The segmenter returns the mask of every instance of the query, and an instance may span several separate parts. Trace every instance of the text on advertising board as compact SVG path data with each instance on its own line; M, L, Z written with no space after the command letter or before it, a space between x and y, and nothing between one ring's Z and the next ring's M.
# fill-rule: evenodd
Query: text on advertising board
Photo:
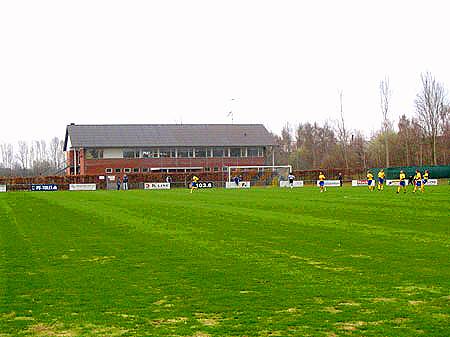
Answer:
M34 191L56 191L58 190L58 186L55 184L32 184L31 186L31 190Z
M170 189L170 183L144 183L144 189Z
M250 188L250 181L241 181L237 186L235 182L226 182L226 188Z
M7 190L7 186L5 185L0 185L0 194L2 192L6 192Z
M329 187L339 187L340 185L340 181L338 180L324 180L324 186ZM319 180L317 180L317 186L319 186Z
M293 187L302 187L304 186L304 182L302 181L293 181ZM290 185L289 181L280 181L280 187L290 187Z
M96 184L69 184L69 190L72 191L92 191L96 190Z
M213 188L214 186L213 182L198 182L197 185L198 188Z
M365 179L361 180L352 180L352 185L353 187L358 186L368 186L368 180L364 180ZM372 180L372 182L371 186L375 186L375 180Z

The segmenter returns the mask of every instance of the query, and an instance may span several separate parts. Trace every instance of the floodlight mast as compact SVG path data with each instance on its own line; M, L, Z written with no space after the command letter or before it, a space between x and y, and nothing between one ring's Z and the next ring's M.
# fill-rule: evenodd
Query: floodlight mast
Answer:
M261 169L268 168L272 168L272 170L276 168L288 168L290 173L291 171L292 173L292 165L265 165L261 166L229 166L228 169L228 181L230 184L231 180L231 170L234 169L258 169L263 168Z

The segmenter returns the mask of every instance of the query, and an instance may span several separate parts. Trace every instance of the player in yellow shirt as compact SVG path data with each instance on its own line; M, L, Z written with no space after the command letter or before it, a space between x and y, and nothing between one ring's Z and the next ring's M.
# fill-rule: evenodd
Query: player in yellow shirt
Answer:
M416 173L414 177L414 188L413 193L415 193L416 192L419 187L423 193L422 181L422 177L421 174L419 170L416 170Z
M404 193L406 193L406 183L405 178L406 180L406 175L401 169L399 176L399 180L400 180L398 188L396 193L399 193L402 188L403 188Z
M324 183L325 179L326 179L324 174L321 172L320 172L318 177L319 181L320 192L326 191L326 189L324 185Z
M192 178L191 186L190 191L191 194L195 188L196 189L198 188L197 184L198 185L199 178L198 177L194 175Z
M367 175L367 179L368 187L369 191L373 191L374 188L373 183L374 185L373 180L373 175L371 171L368 171Z
M384 188L384 186L385 174L383 169L381 169L378 173L378 187L377 185L378 191L382 191Z
M422 181L421 191L424 192L424 187L427 182L428 182L429 176L429 172L430 171L426 170L425 171L422 178L423 178Z

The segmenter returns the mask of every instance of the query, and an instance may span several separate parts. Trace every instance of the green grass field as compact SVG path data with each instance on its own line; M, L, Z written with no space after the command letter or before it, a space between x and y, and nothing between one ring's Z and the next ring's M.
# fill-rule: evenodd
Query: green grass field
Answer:
M0 336L328 336L450 336L450 186L428 187L425 194L395 194L393 189L370 193L364 188L329 188L325 194L312 187L299 189L203 190L190 194L185 190L157 191L39 192L0 193Z

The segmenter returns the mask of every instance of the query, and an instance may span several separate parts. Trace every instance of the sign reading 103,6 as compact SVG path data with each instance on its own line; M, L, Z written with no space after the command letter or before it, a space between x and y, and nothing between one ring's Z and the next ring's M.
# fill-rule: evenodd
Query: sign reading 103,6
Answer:
M213 188L214 186L213 182L198 182L197 184L198 188Z

